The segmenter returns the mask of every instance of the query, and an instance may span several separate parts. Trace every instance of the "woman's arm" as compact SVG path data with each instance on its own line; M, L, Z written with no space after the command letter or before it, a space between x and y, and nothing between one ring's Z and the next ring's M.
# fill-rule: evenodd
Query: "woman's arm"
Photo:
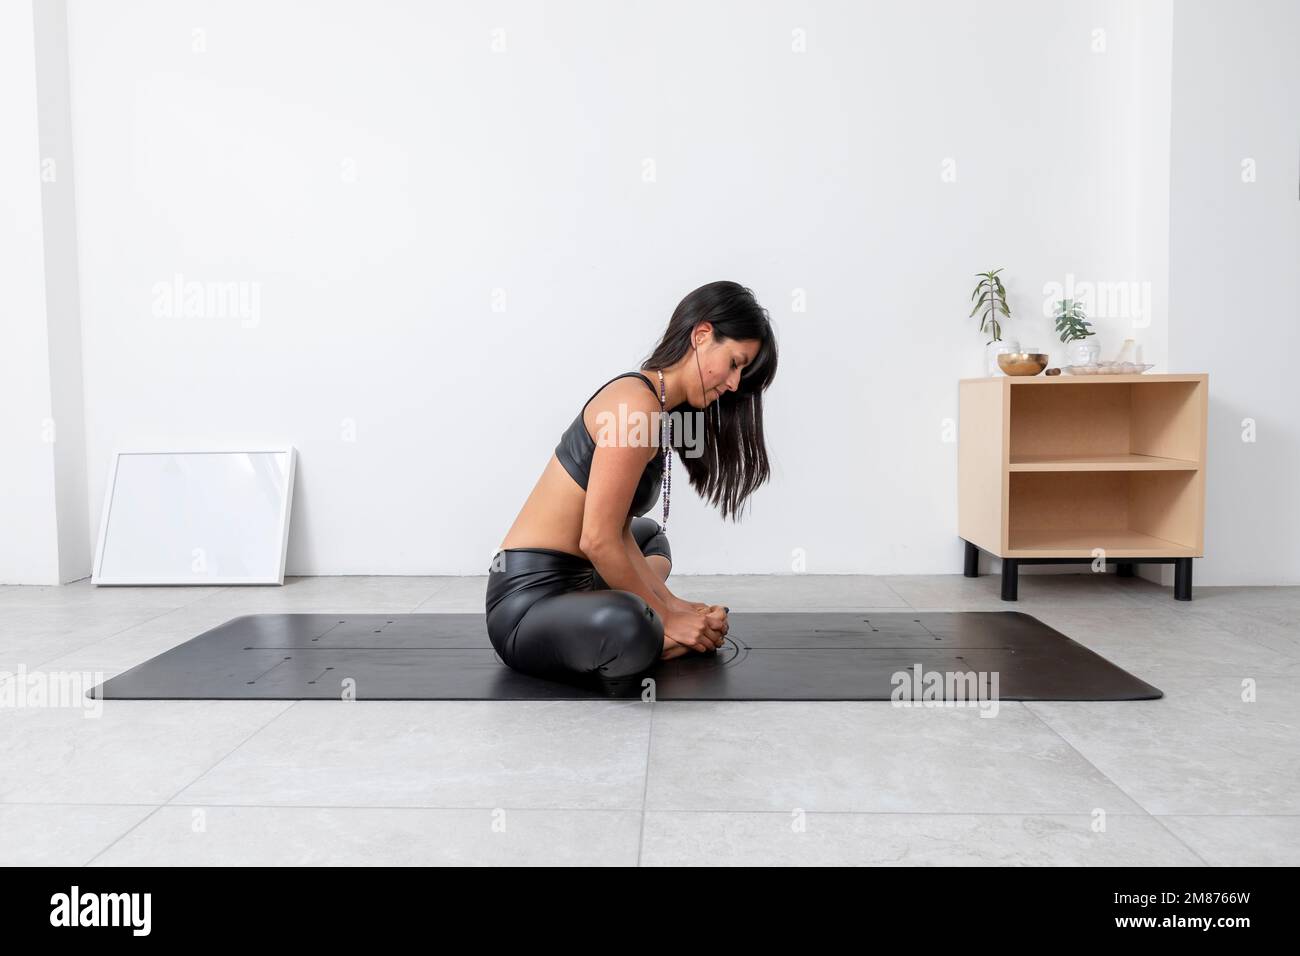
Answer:
M624 544L629 560L646 585L655 593L668 609L685 604L672 593L647 561L630 529L632 519L628 519L623 535Z
M621 537L613 539L584 538L581 548L610 590L625 590L639 595L665 622L671 609L651 582L644 578L622 542ZM637 554L641 559L639 564L649 569L638 549Z
M588 404L588 413L592 414L596 443L588 480L579 547L611 590L626 590L638 595L666 622L672 609L665 600L666 590L655 585L660 583L638 548L634 549L635 562L627 546L630 524L627 519L633 495L647 463L658 452L637 432L624 433L612 423L634 421L633 414L645 415L647 421L652 421L651 413L659 410L658 399L641 384L624 379L611 385Z

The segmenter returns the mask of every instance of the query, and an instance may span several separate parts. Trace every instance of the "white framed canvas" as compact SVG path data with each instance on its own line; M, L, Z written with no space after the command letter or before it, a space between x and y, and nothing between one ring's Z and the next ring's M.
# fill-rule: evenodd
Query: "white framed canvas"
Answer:
M241 449L200 447L189 450L114 450L111 460L92 575L92 585L194 585L283 584L296 455L293 445L274 448Z

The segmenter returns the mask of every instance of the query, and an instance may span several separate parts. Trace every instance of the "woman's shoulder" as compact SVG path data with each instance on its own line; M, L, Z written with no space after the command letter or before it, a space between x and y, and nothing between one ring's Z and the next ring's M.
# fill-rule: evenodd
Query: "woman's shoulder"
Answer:
M607 401L622 402L639 407L659 409L660 405L658 394L653 385L645 375L637 371L624 372L607 380L592 394L589 404L593 403L597 398L603 398Z
M599 435L601 427L625 428L645 435L647 441L653 441L653 432L658 423L658 415L661 409L659 398L648 388L645 380L635 372L607 381L592 397L585 408L584 418L593 435ZM640 438L634 441L629 438L629 443L640 444Z

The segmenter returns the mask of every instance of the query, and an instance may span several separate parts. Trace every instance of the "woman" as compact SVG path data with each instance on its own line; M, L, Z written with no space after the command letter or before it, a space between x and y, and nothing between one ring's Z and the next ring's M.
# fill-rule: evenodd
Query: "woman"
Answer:
M572 420L489 567L485 617L491 642L506 665L536 676L621 690L633 686L657 660L717 649L729 629L726 607L680 600L665 586L672 562L666 532L671 490L671 459L676 452L698 493L735 519L739 506L770 476L762 424L762 394L774 377L778 352L768 316L748 288L722 280L695 289L678 304L658 347L638 371L625 372L602 385ZM644 516L663 489L663 526Z

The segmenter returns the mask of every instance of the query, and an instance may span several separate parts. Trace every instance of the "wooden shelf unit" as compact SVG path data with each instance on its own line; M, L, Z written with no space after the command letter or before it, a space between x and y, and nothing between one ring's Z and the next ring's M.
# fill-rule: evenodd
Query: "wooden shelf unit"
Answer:
M971 577L981 548L1003 560L1003 598L1015 600L1018 564L1092 561L1098 548L1127 575L1137 563L1174 563L1176 573L1175 598L1190 599L1191 559L1203 555L1208 374L999 377L964 379L959 382L959 475L958 534L967 543L966 572Z

